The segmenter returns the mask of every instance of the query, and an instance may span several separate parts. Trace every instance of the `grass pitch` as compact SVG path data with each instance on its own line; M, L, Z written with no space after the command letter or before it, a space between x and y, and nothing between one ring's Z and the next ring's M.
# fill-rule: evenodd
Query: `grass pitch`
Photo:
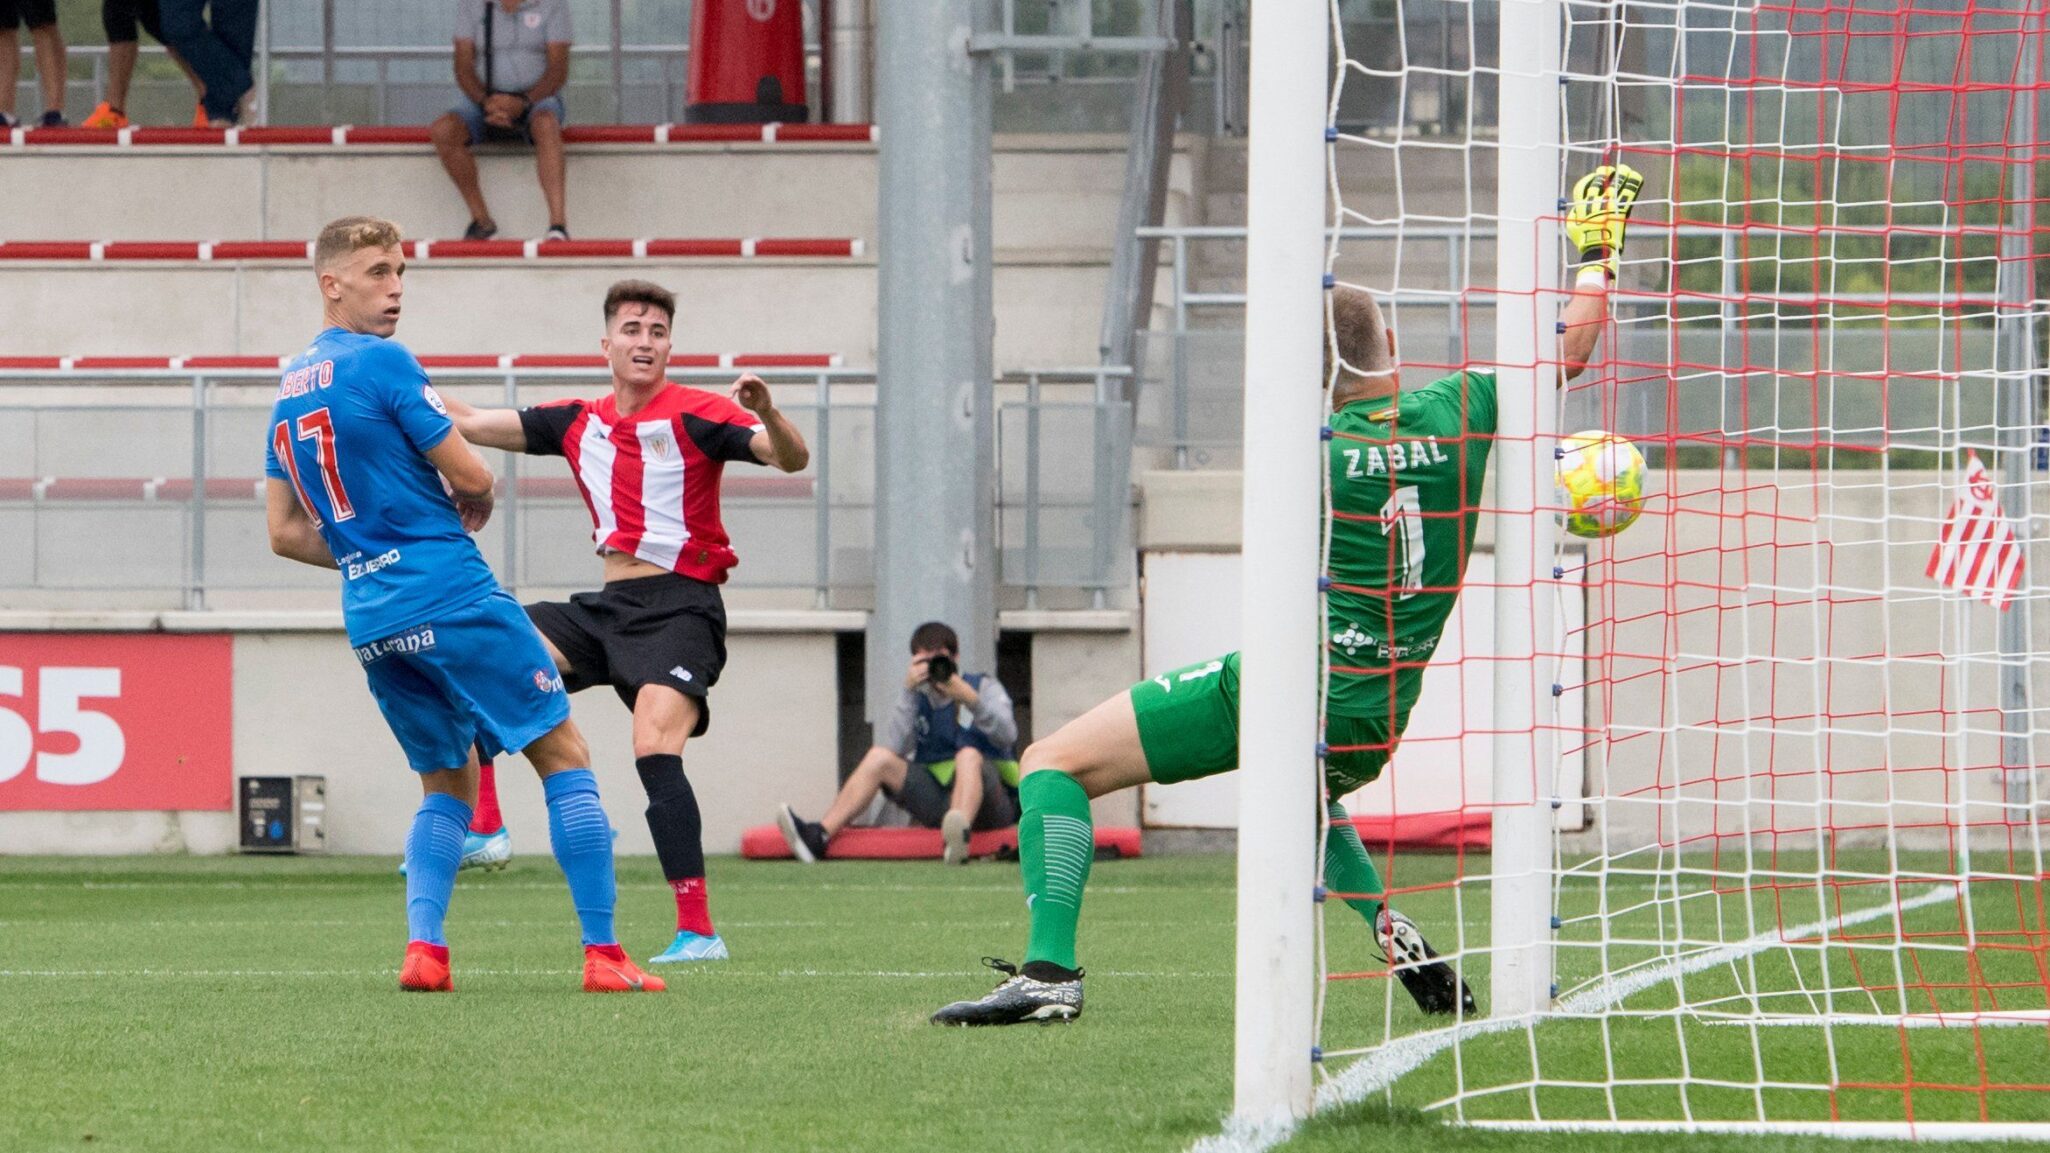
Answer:
M0 1150L588 1150L592 1149L1179 1150L1216 1131L1230 1105L1233 865L1229 857L1174 857L1097 865L1080 938L1090 976L1088 1010L1074 1026L967 1031L928 1026L930 1010L994 983L979 955L1020 956L1025 926L1015 866L844 862L821 866L713 861L713 909L736 960L671 971L667 995L594 997L577 990L580 959L566 893L551 859L529 844L504 874L463 874L450 920L457 994L408 997L394 987L404 934L402 883L389 859L0 860ZM1449 1049L1369 1102L1315 1118L1287 1148L1319 1151L1407 1144L1442 1149L1640 1149L1647 1138L1492 1133L1445 1128L1413 1111L1445 1094L1453 1054ZM1332 986L1326 1045L1426 1029L1430 1024L1381 978ZM651 859L621 861L621 935L635 956L652 955L671 936L672 904ZM1460 1046L1468 1084L1529 1077L1530 1035L1513 1031ZM1748 1077L1749 1031L1688 1023L1691 1058ZM1670 1059L1679 1025L1623 1023L1611 1046L1648 1068ZM1334 970L1371 964L1362 922L1338 906L1326 911ZM1897 1030L1836 1031L1841 1059L1878 1067L1903 1052ZM1539 1030L1548 1081L1589 1059L1580 1024ZM1412 893L1400 905L1440 939L1455 914L1449 890ZM1691 1150L1794 1149L1797 1139L1658 1138ZM2028 1068L2042 1067L2044 1029L2001 1034ZM1407 857L1402 881L1425 884L1449 859ZM1972 1051L1971 1032L1939 1031L1915 1043ZM1470 934L1485 935L1486 909L1469 894L1460 909ZM2008 1116L2042 1118L2041 1095L2016 1095ZM1769 1045L1800 1044L1784 1030Z

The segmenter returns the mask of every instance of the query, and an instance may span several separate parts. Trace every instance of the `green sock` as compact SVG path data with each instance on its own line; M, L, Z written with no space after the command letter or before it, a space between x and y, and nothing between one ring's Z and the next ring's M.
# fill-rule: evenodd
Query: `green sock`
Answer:
M1355 894L1341 898L1373 926L1382 905L1383 881L1372 859L1349 820L1347 812L1339 802L1331 801L1328 807L1330 825L1325 848L1325 887L1331 893ZM1373 894L1370 899L1356 894Z
M1088 794L1076 779L1059 771L1039 771L1023 777L1019 790L1022 813L1019 823L1019 850L1031 924L1025 962L1043 961L1069 969L1076 968L1076 934L1083 892L1093 859L1093 831Z

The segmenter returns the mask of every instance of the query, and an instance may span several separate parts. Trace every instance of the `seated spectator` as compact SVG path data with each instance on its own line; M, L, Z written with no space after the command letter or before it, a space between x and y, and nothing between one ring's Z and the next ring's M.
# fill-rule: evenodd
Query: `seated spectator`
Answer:
M160 43L166 43L160 20L157 0L102 0L102 21L109 48L105 97L82 123L82 128L115 129L129 126L130 122L125 110L130 84L138 61L140 31L145 30ZM208 120L203 101L205 89L192 67L173 49L169 54L193 86L200 103L195 112L194 127L206 127Z
M202 107L209 127L220 128L235 127L254 92L253 67L259 0L158 0L164 41L193 71L203 89Z
M43 98L43 109L39 123L41 127L65 127L66 121L63 112L67 71L66 46L56 21L54 0L0 0L0 129L11 129L18 126L16 106L21 57L18 27L25 23L30 30L35 49L36 64Z
M568 75L572 30L568 0L455 0L456 20L454 72L463 100L432 124L431 136L444 166L465 201L472 218L464 239L489 240L498 231L480 187L472 146L486 141L530 143L535 147L538 173L550 220L546 239L568 239L562 129L567 114L560 93Z
M992 674L963 674L958 667L958 638L948 625L930 621L913 632L910 645L912 658L902 693L877 742L861 760L820 822L801 820L787 803L778 807L778 826L796 859L809 863L825 859L835 836L867 808L880 788L923 827L942 829L945 862L958 865L967 862L970 831L1015 826L1020 811L1017 798L1018 768L1014 750L1018 734L1009 694Z

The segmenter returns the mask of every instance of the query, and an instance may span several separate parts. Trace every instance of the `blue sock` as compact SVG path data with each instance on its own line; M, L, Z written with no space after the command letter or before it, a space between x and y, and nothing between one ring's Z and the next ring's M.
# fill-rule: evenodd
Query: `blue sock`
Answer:
M406 882L409 939L445 946L443 927L473 809L449 794L434 793L424 796L406 842L407 877Z
M582 927L584 945L616 945L614 926L616 891L610 823L600 803L595 777L589 769L575 769L552 774L542 781L548 809L552 848L568 882L573 904Z

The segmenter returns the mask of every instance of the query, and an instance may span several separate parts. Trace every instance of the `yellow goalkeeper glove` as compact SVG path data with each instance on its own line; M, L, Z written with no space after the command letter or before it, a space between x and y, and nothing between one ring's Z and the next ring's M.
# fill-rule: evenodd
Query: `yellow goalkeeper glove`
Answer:
M1565 222L1567 237L1578 249L1583 265L1599 265L1613 279L1617 276L1628 220L1643 181L1641 174L1628 166L1619 164L1600 166L1576 183Z

